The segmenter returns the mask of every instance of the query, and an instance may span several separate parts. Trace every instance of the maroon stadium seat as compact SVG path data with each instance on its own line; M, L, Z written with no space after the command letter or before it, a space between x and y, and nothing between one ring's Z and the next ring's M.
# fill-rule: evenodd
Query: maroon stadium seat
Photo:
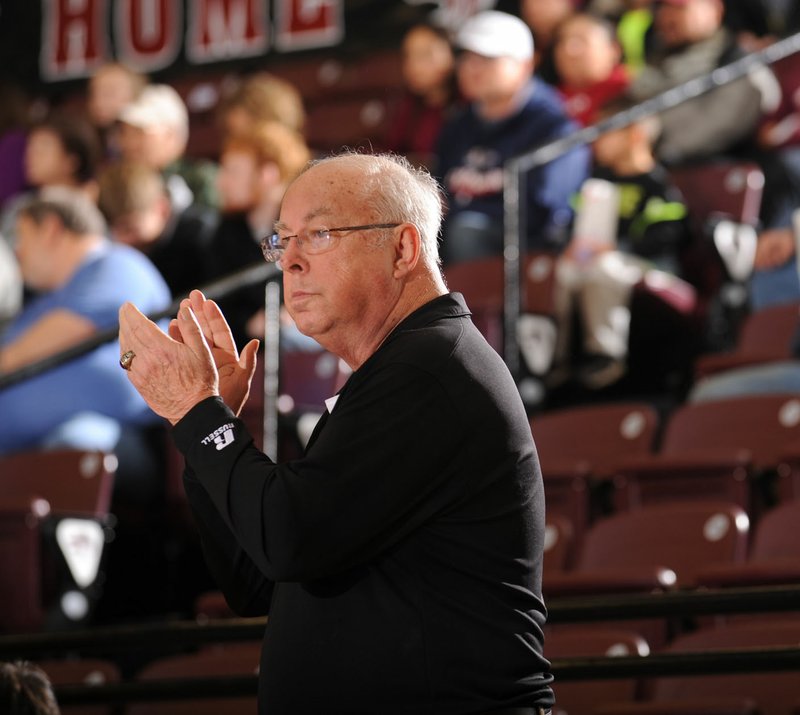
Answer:
M791 347L793 338L800 322L800 303L789 303L764 308L748 315L742 326L735 349L727 353L704 355L695 362L695 373L697 378L735 368L776 361L793 359Z
M674 587L693 587L696 583L697 575L714 563L739 563L745 561L749 521L743 510L731 503L695 501L654 505L599 520L587 531L572 572L548 575L542 587L548 597L591 593L662 590Z
M578 541L596 511L590 502L592 486L596 480L607 479L614 473L616 465L624 458L649 454L653 448L659 421L656 411L649 404L630 402L569 408L540 414L531 419L531 427L542 467L548 513L565 515L572 523Z
M769 395L741 397L683 405L669 417L659 452L651 457L626 461L619 470L615 481L618 507L623 508L672 499L713 498L733 500L752 514L762 505L753 499L753 486L749 477L752 471L763 472L777 469L790 445L800 443L800 398L790 394Z
M59 686L72 685L80 685L95 686L119 682L121 678L119 670L115 664L107 660L87 658L74 658L61 660L37 660L36 665L43 669L48 676L57 694ZM116 711L113 706L101 706L77 705L69 706L61 705L61 715L110 715Z
M52 452L33 452L19 453L0 460L0 604L0 631L25 631L39 629L45 625L84 620L99 595L96 586L105 540L102 522L107 516L117 459L112 455L96 452L60 450Z

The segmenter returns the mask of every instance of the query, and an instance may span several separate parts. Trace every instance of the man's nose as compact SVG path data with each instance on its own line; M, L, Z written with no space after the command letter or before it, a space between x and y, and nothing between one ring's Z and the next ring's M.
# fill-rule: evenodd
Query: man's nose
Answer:
M305 270L307 267L307 260L298 246L297 238L293 238L288 241L287 245L282 254L280 259L282 270L296 272Z

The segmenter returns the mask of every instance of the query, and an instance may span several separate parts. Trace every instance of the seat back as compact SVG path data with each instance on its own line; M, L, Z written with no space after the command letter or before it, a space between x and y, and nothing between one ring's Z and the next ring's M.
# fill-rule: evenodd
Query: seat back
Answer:
M702 698L717 698L751 700L757 704L760 715L790 715L798 697L798 672L753 673L730 675L679 676L655 679L652 685L652 698L653 702L696 700ZM667 650L674 653L737 648L796 647L800 641L800 619L788 619L753 622L733 622L720 627L703 629L674 639Z
M754 226L758 224L764 184L764 174L757 164L749 162L716 161L673 169L670 173L672 180L682 193L690 215L690 219L698 232L702 232L707 221L716 217L729 219L736 222Z
M94 451L74 450L58 450L47 452L25 452L10 455L0 460L0 508L27 508L32 501L39 499L45 500L53 513L92 517L103 517L108 513L117 461L113 455Z
M94 585L98 576L105 544L105 534L99 521L107 517L117 460L113 455L97 452L60 450L51 452L29 452L15 454L0 460L0 604L0 630L19 631L37 630L47 622L55 626L65 621L71 623L85 620L99 595ZM61 599L69 591L71 600Z
M769 306L749 314L745 318L738 336L735 348L731 351L701 355L695 363L695 374L698 378L735 368L775 361L789 360L794 358L793 351L794 336L800 323L800 303L788 303Z
M755 466L760 469L772 468L778 465L789 447L800 440L800 398L790 394L773 394L769 395L748 396L683 405L669 416L659 454L678 456L705 451L749 451Z
M791 348L792 340L800 323L800 303L792 303L769 306L749 314L743 324L737 343L737 352L752 354L773 354L779 358L789 358L791 354Z
M586 534L574 571L579 572L630 572L658 567L668 568L675 572L678 587L692 586L698 573L711 564L742 562L746 556L749 521L743 509L726 502L698 502L669 503L650 506L598 520Z
M655 409L646 403L629 402L568 408L539 415L531 418L531 427L545 478L549 469L559 470L568 464L585 463L590 475L606 477L612 474L617 463L625 458L646 455L652 451L660 419Z
M797 530L800 523L800 500L793 500L779 505L763 514L756 525L749 560L754 562L775 559L788 559L800 561L800 553L798 547Z
M504 264L502 257L490 257L456 263L445 268L444 275L449 290L462 293L473 316L473 321L490 344L500 353L503 347L503 327L504 295L505 291ZM539 252L526 255L522 267L522 312L552 317L554 312L553 291L555 276L555 258L552 254Z

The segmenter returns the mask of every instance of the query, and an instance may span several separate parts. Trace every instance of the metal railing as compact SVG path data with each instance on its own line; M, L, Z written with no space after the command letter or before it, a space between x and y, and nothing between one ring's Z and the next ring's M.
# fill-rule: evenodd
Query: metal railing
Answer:
M0 660L23 658L33 659L63 654L107 657L116 653L153 652L154 647L161 652L195 648L213 643L259 641L263 636L266 618L249 618L202 622L181 621L158 624L121 626L81 631L0 636ZM800 611L800 585L681 591L652 594L605 595L554 599L548 603L550 624L667 617L678 617L790 611ZM558 681L640 677L800 670L800 647L768 647L685 653L656 653L645 656L553 659L551 670ZM89 686L60 686L57 692L61 704L87 704L218 697L254 696L257 686L257 676L185 678L154 681L130 681Z

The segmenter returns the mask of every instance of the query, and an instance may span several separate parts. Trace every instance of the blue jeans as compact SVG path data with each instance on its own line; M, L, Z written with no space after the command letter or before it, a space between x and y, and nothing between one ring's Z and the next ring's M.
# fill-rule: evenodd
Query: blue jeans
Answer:
M800 281L798 274L797 262L794 257L783 265L773 269L756 271L752 274L750 283L751 297L751 307L754 311L776 304L800 301Z

